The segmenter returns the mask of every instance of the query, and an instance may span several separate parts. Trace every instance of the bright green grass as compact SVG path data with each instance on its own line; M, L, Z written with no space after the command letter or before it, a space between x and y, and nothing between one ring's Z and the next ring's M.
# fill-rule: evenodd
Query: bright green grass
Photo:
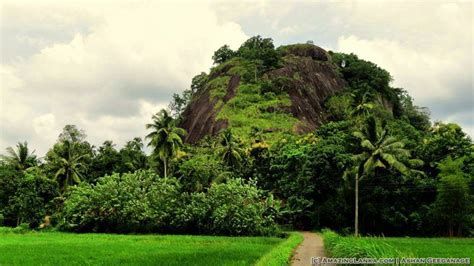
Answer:
M290 234L290 235L285 241L281 243L263 256L257 261L256 266L277 266L288 265L293 254L293 250L303 241L303 234L295 232Z
M439 258L448 257L471 257L471 262L474 261L474 238L411 238L407 237L403 238L397 238L389 237L384 239L384 241L401 251L411 252L417 257L435 257Z
M278 107L291 106L291 101L288 94L275 95L269 97L259 94L259 85L249 84L238 86L236 95L230 100L224 106L217 116L217 119L227 119L233 132L239 136L244 138L250 134L253 127L263 130L272 130L265 134L268 141L281 139L284 135L293 132L293 127L299 121L290 114L278 111L270 112L265 111L269 107Z
M202 236L152 235L123 235L101 234L79 234L51 232L27 234L0 233L0 265L124 265L248 265L256 263L258 259L285 241L285 239L268 237L224 237Z
M474 262L474 238L420 238L402 237L398 238L394 237L357 237L348 236L344 237L328 230L323 230L324 243L326 251L331 257L355 257L359 258L366 257L373 258L392 257L430 258L428 257L439 258L451 257L462 258L470 257Z

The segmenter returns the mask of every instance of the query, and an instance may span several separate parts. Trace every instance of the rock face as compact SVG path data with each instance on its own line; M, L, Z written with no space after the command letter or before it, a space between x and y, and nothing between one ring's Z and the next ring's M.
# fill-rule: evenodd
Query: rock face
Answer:
M292 104L291 107L291 112L293 116L298 118L301 122L295 127L297 133L305 133L313 130L324 122L326 118L326 114L323 105L326 98L336 93L344 88L345 82L336 73L333 65L328 62L314 60L310 57L291 56L285 58L285 62L284 67L270 72L267 74L270 79L274 79L280 77L292 78L287 87L287 92L290 96Z
M261 80L268 82L274 86L278 86L291 101L291 106L274 106L266 107L264 112L284 112L298 120L289 131L296 133L306 133L312 131L324 122L327 115L323 106L324 101L330 96L344 89L346 83L337 72L337 68L331 61L329 54L321 48L310 44L299 44L281 47L282 61L281 67L267 72L262 75ZM233 124L225 119L215 119L227 103L239 93L239 86L245 85L241 72L235 71L236 65L229 63L212 72L209 76L207 84L201 88L183 113L183 120L180 126L188 131L186 142L195 143L207 135L215 135ZM221 81L220 97L216 96L216 89L214 85L217 81ZM271 132L274 128L262 128L262 132Z

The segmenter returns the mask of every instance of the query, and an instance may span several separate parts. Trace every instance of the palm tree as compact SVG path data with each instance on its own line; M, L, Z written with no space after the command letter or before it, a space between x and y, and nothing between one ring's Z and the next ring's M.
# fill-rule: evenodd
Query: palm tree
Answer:
M228 129L226 130L225 130L222 136L221 143L221 147L219 153L221 154L223 162L232 167L237 167L237 168L241 166L242 157L241 154L243 153L237 141L235 141L232 132Z
M374 117L368 117L366 127L359 131L354 132L353 135L359 139L361 152L352 156L357 163L355 167L347 171L345 175L350 174L355 177L355 235L359 236L359 225L358 221L359 209L359 183L363 178L373 176L377 168L393 168L403 174L408 173L409 169L400 159L404 158L408 159L410 156L410 152L404 148L404 143L400 141L396 138L390 135L385 125L379 127ZM421 160L410 160L410 164L419 164Z
M8 155L2 155L1 158L8 164L15 167L15 169L22 171L37 165L38 160L35 154L34 156L34 151L30 153L28 148L28 144L26 141L22 143L20 141L16 146L16 150L10 146L6 150Z
M54 160L52 163L55 173L54 177L58 180L62 192L64 193L68 189L69 185L74 184L80 183L82 177L82 173L85 167L82 163L82 159L84 158L84 155L78 154L76 148L77 143L66 140L61 143L58 151L54 151Z
M153 130L145 137L151 141L147 145L154 147L154 153L163 161L164 169L164 177L167 177L168 160L174 157L179 148L183 146L183 142L182 138L187 134L185 130L176 126L175 124L175 120L171 117L167 111L163 109L152 117L153 123L146 125L146 128Z
M358 122L363 121L368 117L370 116L370 112L374 109L375 105L373 102L374 97L368 88L362 88L357 90L352 94L353 101L352 106L352 110L350 114L350 116L356 120Z

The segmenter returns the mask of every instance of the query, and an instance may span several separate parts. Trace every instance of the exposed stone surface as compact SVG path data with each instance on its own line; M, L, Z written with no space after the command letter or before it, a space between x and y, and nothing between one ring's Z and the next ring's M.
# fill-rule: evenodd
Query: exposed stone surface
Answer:
M310 44L297 44L293 45L290 45L282 47L283 53L284 55L288 55L291 54L296 56L305 57L309 57L313 59L314 60L323 61L327 61L329 60L329 56L327 52L323 49L317 46Z
M336 73L331 63L327 62L316 61L308 57L299 57L289 56L285 58L285 66L279 69L267 73L268 77L273 80L279 77L287 77L288 79L286 90L292 100L291 113L301 121L296 130L297 133L304 133L313 130L324 122L326 118L326 114L323 105L324 101L327 97L332 95L344 88L345 82Z
M304 133L312 131L323 123L327 116L323 107L324 99L344 89L345 82L338 74L326 51L314 45L305 44L284 47L282 54L284 54L282 67L265 73L263 78L268 79L277 85L282 79L285 84L284 89L291 99L291 108L277 106L268 108L266 112L282 112L289 113L300 120L291 130L296 133ZM211 97L210 89L206 86L193 100L183 113L184 119L180 126L188 131L186 142L195 143L207 135L215 135L228 126L228 121L221 119L216 121L216 116L225 104L236 95L241 79L238 75L231 75L227 87L226 94L221 100L216 97ZM209 82L218 77L225 75L230 76L227 72L232 66L226 65L218 71L214 71L209 78Z

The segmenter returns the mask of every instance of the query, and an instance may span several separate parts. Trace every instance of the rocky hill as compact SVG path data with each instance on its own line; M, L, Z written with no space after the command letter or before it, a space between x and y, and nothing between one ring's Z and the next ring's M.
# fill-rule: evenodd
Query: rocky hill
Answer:
M183 119L180 126L188 131L186 142L195 143L207 135L215 135L224 129L229 127L238 135L245 136L257 131L265 135L276 136L289 133L304 133L312 131L326 120L327 114L322 104L328 97L344 89L346 83L339 73L329 54L320 47L310 44L297 44L281 47L276 50L280 59L276 67L268 68L262 67L257 60L249 60L239 57L234 57L212 69L205 82L194 95L191 101L183 112Z

